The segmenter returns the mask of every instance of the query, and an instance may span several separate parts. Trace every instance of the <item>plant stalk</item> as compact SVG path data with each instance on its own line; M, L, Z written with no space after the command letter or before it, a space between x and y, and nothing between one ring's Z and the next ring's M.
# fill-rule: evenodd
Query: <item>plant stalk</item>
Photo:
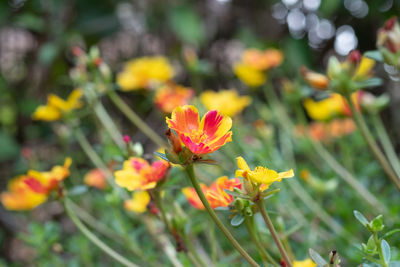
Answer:
M242 247L223 224L217 216L205 197L203 192L198 182L194 172L193 164L192 163L186 166L185 165L185 170L190 179L192 184L194 188L205 208L208 213L215 223L220 229L229 241L250 265L254 267L260 267L252 258Z
M64 206L66 211L68 215L79 230L94 244L111 257L123 265L129 267L139 267L115 251L107 245L104 243L85 226L80 220L74 212L72 208L70 206L69 199L65 199L64 202Z
M277 246L283 259L288 267L293 267L292 263L284 247L283 246L281 241L266 210L265 208L264 201L265 200L261 199L256 202L256 203L267 226L273 238L275 243Z
M109 90L107 93L109 97L112 101L129 120L142 132L151 140L156 144L161 147L165 147L167 145L166 144L162 138L156 133L128 106L114 90Z
M360 112L356 108L351 98L349 95L346 96L349 107L350 106L353 116L358 127L368 146L379 163L382 167L384 171L390 179L395 185L400 192L400 179L394 172L392 168L388 162L386 158L378 146L373 137L363 117Z
M259 252L265 266L268 266L268 262L277 267L279 265L265 249L259 240L259 239L255 232L253 218L249 216L245 216L245 225L252 241L256 246Z

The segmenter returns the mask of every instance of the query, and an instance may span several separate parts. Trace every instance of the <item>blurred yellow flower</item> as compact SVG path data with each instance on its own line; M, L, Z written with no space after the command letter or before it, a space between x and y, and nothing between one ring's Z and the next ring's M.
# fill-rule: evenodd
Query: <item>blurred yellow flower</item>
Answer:
M234 72L238 77L240 80L246 84L251 87L255 87L263 85L266 81L267 79L267 75L263 72L251 66L244 63L238 63L234 65Z
M154 188L156 186L158 181L162 179L165 175L169 167L169 163L164 160L156 161L150 165L149 162L141 158L136 157L132 157L125 161L124 160L123 169L119 170L114 173L116 182L119 186L124 187L131 191L136 190L145 190Z
M318 265L315 263L310 259L305 259L307 260L299 261L294 261L293 263L293 267L314 267Z
M165 82L169 80L173 77L175 72L173 68L170 64L167 58L160 56L156 56L152 57L143 57L132 60L127 62L124 67L122 71L117 76L117 83L123 91L128 91L151 87L150 86L154 83L161 83Z
M300 70L301 73L306 82L312 87L316 89L323 90L327 89L327 88L329 84L329 78L325 75L312 71L308 70L305 66L302 66Z
M147 211L147 206L150 202L151 198L148 192L146 191L137 191L132 194L132 199L126 200L124 204L125 209L138 213L142 213L146 211Z
M356 71L354 77L353 75L353 80L357 81L360 80L364 80L370 77L371 71L375 65L376 62L372 59L363 56L359 65Z
M237 163L239 170L236 170L235 175L237 177L243 177L248 180L256 184L261 185L261 191L268 189L271 184L278 181L279 182L284 178L291 178L295 175L292 169L288 171L279 173L273 170L264 167L258 166L253 170L250 169L243 157L237 157Z
M154 97L154 103L162 112L166 113L170 113L178 106L183 106L189 104L190 99L194 96L194 91L190 88L185 87L178 85L173 84L169 84L161 87L157 91Z
M217 110L223 114L227 116L233 116L239 113L246 107L251 103L251 98L248 96L240 96L236 90L233 89L229 90L222 90L217 92L209 90L204 92L200 95L200 99L203 105L209 110Z
M307 113L312 119L317 120L327 120L336 115L343 113L343 108L345 103L343 97L337 93L334 93L329 97L320 101L316 101L310 98L305 99L303 103Z
M81 108L83 106L83 102L80 100L83 95L83 91L80 89L74 89L65 101L56 95L52 94L48 95L47 104L39 106L35 111L32 116L33 119L37 120L52 121L60 119L65 114L70 112L75 109Z
M22 176L19 176L11 180L8 185L8 191L1 194L0 197L1 202L6 209L11 210L29 210L34 208L43 203L47 200L47 194L33 192L25 182L28 177L25 175Z

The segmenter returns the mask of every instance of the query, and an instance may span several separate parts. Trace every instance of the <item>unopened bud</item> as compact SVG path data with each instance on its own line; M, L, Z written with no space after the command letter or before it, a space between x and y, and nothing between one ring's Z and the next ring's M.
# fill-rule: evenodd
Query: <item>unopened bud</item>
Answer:
M334 266L338 266L338 265L340 262L339 256L336 250L334 250L329 253L329 264L330 264Z
M328 85L329 85L329 81L328 77L322 74L321 74L308 70L304 65L300 70L303 77L308 84L312 87L316 89L323 90L327 89Z
M359 51L360 50L352 50L348 55L348 61L352 64L356 65L360 63L362 55L361 54Z
M124 135L123 138L124 143L127 144L131 142L131 139L129 135Z
M79 57L83 55L84 53L84 52L79 46L75 46L73 47L72 48L72 54L77 57Z
M234 201L235 208L238 210L242 210L244 208L244 204L242 199L238 198Z
M102 63L103 62L102 58L98 57L99 58L95 58L93 61L94 65L97 67L99 67Z
M172 147L174 152L177 153L181 152L182 148L181 142L180 141L178 137L174 134L172 132L169 128L166 132L166 135Z

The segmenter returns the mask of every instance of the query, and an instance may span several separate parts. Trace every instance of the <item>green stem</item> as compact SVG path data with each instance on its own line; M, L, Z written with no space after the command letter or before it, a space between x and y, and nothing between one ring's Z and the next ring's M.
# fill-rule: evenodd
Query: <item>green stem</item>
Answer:
M380 114L375 114L371 116L373 121L373 125L375 126L376 130L384 151L389 161L392 166L398 177L400 177L400 162L398 157L397 156L393 146L391 142L387 132L379 115Z
M353 116L358 127L368 146L379 163L382 167L384 171L395 185L400 192L400 178L396 175L382 152L375 141L364 119L360 112L356 109L354 104L350 96L346 96L347 101L351 109Z
M309 139L314 149L324 160L339 177L340 177L347 183L367 202L372 206L377 209L381 212L387 214L387 208L379 202L379 200L369 191L345 168L324 148L320 142ZM284 130L290 135L292 134L293 124L286 111L282 105L279 99L273 90L273 88L267 87L263 90L268 100L271 99L271 104L274 103L272 109L276 110L276 114L280 114L278 121L281 125ZM337 229L342 228L337 223ZM295 194L297 191L295 189ZM304 190L305 194L307 192ZM303 194L298 194L299 196ZM311 200L313 199L309 197Z
M383 267L389 267L389 265L385 262L383 254L383 252L380 239L378 238L377 233L373 233L373 235L374 241L378 249L380 261L380 265Z
M259 252L265 266L269 266L267 262L271 263L274 266L280 266L265 249L259 240L258 237L255 232L254 226L254 222L252 217L246 216L245 219L245 225L252 241L256 246Z
M243 257L252 266L260 267L245 250L241 246L237 241L231 234L229 231L223 224L217 216L214 211L209 204L198 182L194 172L193 164L191 163L185 167L185 170L190 179L193 186L200 199L210 216L226 237L230 242Z
M65 209L68 215L79 230L92 242L103 251L111 257L113 258L120 263L125 266L132 267L139 267L115 251L107 245L104 243L85 226L76 215L71 207L68 199L65 199L64 202Z
M90 144L89 142L83 133L80 128L75 128L74 131L75 136L78 142L85 153L96 167L100 169L104 172L107 182L118 192L124 192L115 184L112 173L110 171L105 165L102 160L97 153Z
M156 190L154 190L154 196L156 203L156 204L160 211L162 220L163 220L168 231L171 233L173 229L172 228L166 215L165 209L161 199L160 192Z
M276 244L283 259L288 267L292 267L293 266L291 261L284 247L283 246L281 241L276 231L268 214L265 208L264 201L265 200L261 199L256 202L256 203L267 226L275 243Z
M189 251L188 255L193 257L193 259L192 260L196 266L204 267L207 266L201 258L193 244L194 243L191 239L190 241L188 237L185 233L184 231L185 230L181 231L181 235Z
M208 226L210 227L207 227L209 231L209 241L210 245L211 257L212 261L215 262L217 261L217 243L215 235L215 226L213 223Z
M111 100L131 122L151 140L156 144L161 147L165 147L167 145L166 144L162 138L156 133L126 104L114 90L109 90L108 95Z
M125 148L125 145L123 141L123 137L117 129L119 129L117 127L109 115L100 101L100 99L98 99L93 108L97 117L105 129L111 137L116 145L122 150L126 149Z

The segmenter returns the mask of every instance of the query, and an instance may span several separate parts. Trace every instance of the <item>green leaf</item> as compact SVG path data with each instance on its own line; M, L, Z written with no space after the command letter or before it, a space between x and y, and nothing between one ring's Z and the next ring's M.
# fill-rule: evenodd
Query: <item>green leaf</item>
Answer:
M363 81L356 82L356 85L357 89L367 88L372 87L376 87L382 85L382 79L378 78L374 77L376 78L373 78Z
M169 162L169 160L165 154L158 152L154 152L154 154L164 160Z
M390 250L390 247L386 240L384 239L382 239L381 244L382 252L383 256L383 259L387 265L390 261L391 254Z
M368 51L364 53L364 56L372 59L376 61L381 62L383 61L383 58L381 52L378 50L374 50L372 51Z
M4 131L0 131L0 148L1 146L0 153L0 162L12 159L18 155L19 153L19 147L13 136Z
M309 254L312 260L316 263L318 267L322 267L327 264L327 260L326 262L325 259L323 259L321 255L311 248L309 248Z
M225 192L230 195L234 197L242 198L247 199L249 199L249 196L245 195L241 193L236 192L228 190L229 189L224 189Z
M87 192L88 188L87 186L83 185L79 185L74 187L70 190L68 190L68 195L71 196L80 195L86 192Z
M168 16L168 21L169 25L174 33L179 38L185 43L196 45L200 45L204 42L206 33L204 25L201 18L194 9L188 6L181 6L172 8Z
M243 222L245 218L242 214L237 213L232 219L231 221L231 225L234 226L238 226L243 223Z
M213 210L220 211L229 211L230 210L229 207L225 207L221 206L222 207L217 207Z
M389 267L400 267L400 261L392 261L391 263L390 261Z
M365 226L369 223L368 221L363 214L356 210L353 211L354 215L359 222L364 226L367 227Z
M392 230L383 235L382 239L383 238L385 238L389 237L394 234L400 232L400 229L396 229Z
M278 189L271 190L271 191L264 192L260 195L265 199L270 197L279 191L280 191L279 187Z

